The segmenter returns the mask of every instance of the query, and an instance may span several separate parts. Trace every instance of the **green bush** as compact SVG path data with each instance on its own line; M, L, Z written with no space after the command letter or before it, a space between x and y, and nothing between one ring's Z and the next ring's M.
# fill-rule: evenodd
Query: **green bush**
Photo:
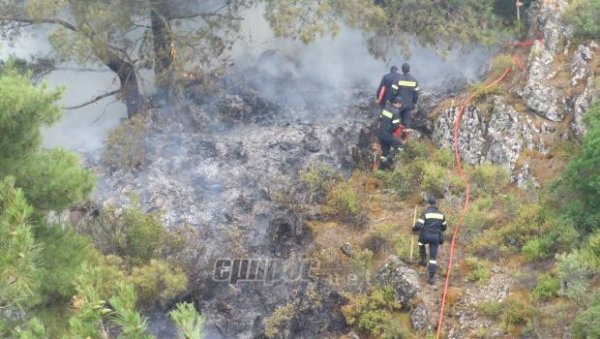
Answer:
M463 218L463 227L465 231L465 235L470 238L479 234L493 224L493 221L490 217L490 210L493 200L489 197L479 199L472 204L469 209L466 213Z
M500 302L486 301L485 301L478 303L476 306L477 310L486 316L493 319L499 319L499 318L503 311L503 308L504 304Z
M476 166L469 171L471 183L474 187L473 188L489 194L494 194L498 192L508 185L510 177L507 169L503 167L491 164L489 161Z
M201 339L205 321L204 316L198 313L192 303L178 303L174 309L169 314L175 324L177 325L179 338L194 339Z
M558 296L558 292L560 288L560 280L554 277L553 275L545 273L546 274L540 274L537 278L537 284L533 290L532 294L535 299L543 301L547 301Z
M36 237L41 244L40 258L39 263L39 280L44 282L40 286L41 293L46 302L51 301L66 302L74 295L75 291L74 281L82 272L82 264L86 261L93 260L94 253L93 247L89 240L77 234L70 229L57 226L44 226L35 229Z
M582 257L578 251L571 252L573 253L559 255L557 263L558 271L558 276L561 283L561 287L558 292L560 296L565 296L580 304L584 302L587 292L589 284L590 272L589 268L586 266Z
M485 262L482 261L474 257L468 257L466 260L466 264L470 271L469 276L468 276L470 280L476 282L481 285L485 285L489 280L491 276L491 273Z
M424 162L421 167L422 172L421 189L423 191L432 193L439 196L443 194L445 190L448 186L448 182L446 181L448 177L447 171L439 165L435 163L431 162Z
M432 161L437 164L443 167L443 168L450 169L455 165L455 160L453 151L449 148L438 148L433 154L431 160Z
M327 209L330 214L341 216L355 216L359 214L360 210L360 205L359 194L351 181L346 181L337 184L332 188L327 197Z
M501 317L502 325L503 329L508 332L512 330L515 326L527 324L531 319L534 314L533 310L525 305L522 301L509 298L504 303L503 307L504 309Z
M596 293L594 297L593 301L589 307L584 311L577 316L574 323L573 322L572 331L573 337L577 339L594 338L600 338L600 293Z
M394 299L395 294L393 288L389 287L379 287L368 296L361 294L355 297L349 298L350 302L342 307L342 312L348 324L379 338L404 338L408 337L409 332L398 324L392 317L392 312L399 309L400 305L397 304Z
M181 269L161 260L156 260L152 259L147 265L139 267L134 267L129 279L136 289L139 296L139 301L142 306L150 306L159 305L162 307L166 306L167 304L181 293L186 290L188 282L187 277Z
M493 74L493 76L500 76L508 66L512 68L514 63L512 55L508 54L500 54L496 56L495 56L491 63L491 71Z
M307 185L310 197L310 202L314 201L319 203L323 202L327 194L336 182L342 180L341 176L330 167L324 164L316 164L311 167L300 175L300 182Z
M598 25L598 18L600 18L600 3L596 0L573 0L565 16L567 22L573 25L574 31L573 29L574 36L580 39L600 39L600 25Z

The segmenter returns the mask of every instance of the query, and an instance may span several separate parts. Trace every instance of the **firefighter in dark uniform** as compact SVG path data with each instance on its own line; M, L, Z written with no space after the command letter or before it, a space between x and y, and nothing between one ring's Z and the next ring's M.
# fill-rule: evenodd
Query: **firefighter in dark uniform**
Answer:
M383 171L387 165L392 163L394 156L395 150L396 149L402 149L404 145L403 141L394 134L400 123L399 110L401 107L401 103L399 98L394 98L381 112L379 117L378 138L380 142L382 153L379 169Z
M447 224L444 215L440 212L436 206L436 200L434 196L430 196L428 199L429 206L421 215L416 224L412 228L413 232L419 232L419 251L421 259L420 264L422 266L427 266L427 256L425 246L427 243L429 246L429 268L428 266L429 277L427 281L429 284L433 285L435 281L435 275L437 264L437 256L438 246L443 243L443 237L442 232L447 229Z
M402 73L391 87L390 97L387 99L400 98L402 104L402 108L399 113L401 118L402 125L407 129L411 129L411 119L410 115L418 100L419 96L419 88L418 83L415 78L410 75L410 67L408 63L404 63L402 66Z
M376 103L382 108L384 108L387 102L390 98L390 94L392 91L392 86L400 79L400 75L398 72L398 66L392 66L389 73L383 76L383 77L378 88L377 87L376 98L377 98Z

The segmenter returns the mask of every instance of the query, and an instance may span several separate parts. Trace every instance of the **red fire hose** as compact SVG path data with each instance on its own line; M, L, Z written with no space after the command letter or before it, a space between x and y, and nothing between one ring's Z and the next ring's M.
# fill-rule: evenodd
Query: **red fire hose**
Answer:
M457 236L460 230L463 218L469 207L470 199L470 183L462 168L460 157L459 144L459 132L463 114L466 108L476 96L472 93L462 104L455 118L453 133L453 147L456 164L459 175L465 183L466 191L464 204L462 209L459 214L456 226L453 231L451 243L450 252L442 297L440 310L437 327L436 339L441 338L444 318L444 314L450 278L452 270ZM491 83L485 86L486 89L496 85L506 78L512 69L512 65L506 67L502 75ZM515 55L513 58L513 63L518 66L521 70L526 71L525 67L521 62L519 57ZM513 46L533 46L534 40L524 42L514 43Z

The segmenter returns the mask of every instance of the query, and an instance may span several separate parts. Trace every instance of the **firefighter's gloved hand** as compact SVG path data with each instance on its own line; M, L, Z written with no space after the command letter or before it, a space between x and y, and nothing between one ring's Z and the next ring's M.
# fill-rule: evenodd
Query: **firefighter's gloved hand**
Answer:
M421 227L417 226L413 226L412 229L413 232L418 233L421 229Z

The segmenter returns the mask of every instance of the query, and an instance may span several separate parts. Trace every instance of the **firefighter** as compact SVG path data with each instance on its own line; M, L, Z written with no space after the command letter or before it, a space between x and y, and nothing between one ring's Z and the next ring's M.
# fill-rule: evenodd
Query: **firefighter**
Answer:
M399 113L401 118L402 125L409 130L411 127L411 119L410 115L418 100L419 96L419 88L418 83L415 78L410 75L410 67L408 63L404 63L402 66L402 73L391 87L390 97L387 99L396 98L400 98L402 104L402 108Z
M385 108L382 109L379 119L378 138L380 142L382 153L379 169L382 170L393 161L395 149L403 149L404 143L401 139L394 135L397 128L400 123L399 111L401 108L401 103L399 98L394 98L391 102L387 104Z
M420 255L421 259L419 265L426 267L427 265L427 257L425 245L429 244L429 265L428 270L429 276L427 282L432 286L435 282L435 275L437 264L437 256L438 246L443 243L443 233L441 233L447 229L447 224L444 215L440 212L436 206L436 200L434 196L429 196L428 200L429 206L422 214L412 229L415 233L419 232L419 238L418 242Z
M390 98L391 89L392 85L396 83L400 79L400 75L398 72L398 66L392 66L389 73L383 76L379 86L376 93L376 103L382 108L384 108L387 102Z

